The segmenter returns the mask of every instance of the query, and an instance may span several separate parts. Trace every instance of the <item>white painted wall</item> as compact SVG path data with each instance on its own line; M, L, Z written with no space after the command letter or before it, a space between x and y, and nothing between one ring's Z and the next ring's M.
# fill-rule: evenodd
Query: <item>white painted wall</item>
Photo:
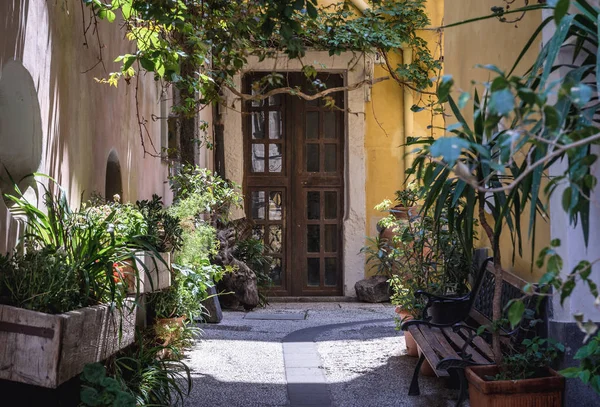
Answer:
M590 229L589 242L586 248L583 233L579 224L575 227L570 224L568 216L562 207L562 196L565 186L558 186L550 200L549 209L552 239L561 239L561 245L557 251L565 262L561 275L564 280L580 261L585 260L592 262L600 258L600 188L596 188L591 197L590 214ZM565 300L564 305L560 305L560 297L557 295L553 297L553 320L557 322L574 322L573 314L583 313L586 318L600 323L600 311L594 304L595 299L590 293L589 289L586 284L579 282L570 297ZM558 162L550 170L550 176L560 175L566 170L566 162ZM543 42L547 43L556 28L552 21L543 32ZM600 286L600 263L593 266L591 278ZM568 51L560 51L559 60L570 65L573 55ZM595 176L600 178L600 166L597 162L592 170ZM565 73L564 69L553 74L556 77ZM545 18L552 14L548 11L544 11L543 16ZM596 154L600 154L600 149L594 147ZM571 12L576 12L575 8L571 7Z
M30 76L40 108L40 123L42 136L41 161L36 170L53 176L69 192L72 205L78 205L82 192L86 198L93 191L104 192L106 163L110 151L114 149L119 157L125 201L150 198L153 193L164 196L166 203L171 201L167 178L168 167L161 159L144 154L141 144L135 101L135 78L129 86L123 81L117 88L95 82L120 68L114 61L116 56L132 51L118 22L111 24L102 20L98 26L105 71L102 64L97 64L100 53L92 28L87 35L87 46L82 28L89 20L89 12L86 8L82 16L80 0L1 0L0 6L0 78L16 64L23 66ZM141 73L139 80L139 110L149 132L145 141L148 150L152 151L151 141L159 153L161 146L161 121L152 121L152 115L161 116L159 88L151 75ZM0 159L11 165L23 155L21 146L29 144L28 135L32 126L5 124L9 120L30 120L13 113L1 115L2 124L0 128ZM0 202L0 253L5 252L14 239L14 229L10 215ZM211 164L210 153L204 149L198 153L207 165ZM5 134L6 130L13 133L15 128L26 129L20 134ZM210 109L204 109L203 118L210 119ZM11 101L1 100L2 105Z

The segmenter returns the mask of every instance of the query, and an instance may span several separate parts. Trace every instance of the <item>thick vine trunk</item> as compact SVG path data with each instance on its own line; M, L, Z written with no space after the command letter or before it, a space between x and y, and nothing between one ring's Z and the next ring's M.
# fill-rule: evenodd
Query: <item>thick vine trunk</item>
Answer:
M182 164L194 165L196 163L195 154L195 147L197 134L196 131L196 120L194 112L185 112L180 119L180 156ZM183 77L193 77L195 70L192 64L188 60L182 64L181 73ZM187 87L181 90L181 103L190 98L195 99L195 94L189 91Z
M495 284L494 287L494 294L492 306L493 309L492 316L493 321L497 321L502 318L502 281L503 279L501 261L501 257L499 245L499 236L496 236L492 228L488 222L485 211L485 193L479 193L479 220L492 246L494 267ZM492 329L492 348L494 353L495 363L499 366L502 362L502 355L500 339L500 333L498 329Z

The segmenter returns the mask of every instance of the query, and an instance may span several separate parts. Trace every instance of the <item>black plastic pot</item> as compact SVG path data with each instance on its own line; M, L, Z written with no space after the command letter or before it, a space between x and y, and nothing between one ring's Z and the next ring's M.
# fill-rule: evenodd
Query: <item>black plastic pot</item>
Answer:
M470 302L465 300L466 301L459 301L437 302L434 303L428 308L427 313L431 323L440 324L452 324L460 322L464 320L469 312Z

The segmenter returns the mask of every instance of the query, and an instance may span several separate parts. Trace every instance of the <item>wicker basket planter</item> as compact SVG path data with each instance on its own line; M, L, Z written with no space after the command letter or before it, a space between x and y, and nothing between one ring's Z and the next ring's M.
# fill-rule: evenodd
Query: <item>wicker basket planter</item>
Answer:
M498 368L495 364L485 366L475 366L467 367L465 372L469 385L469 398L471 406L482 407L562 407L565 379L552 369L548 369L548 377L511 381L491 381L485 380L484 376L495 376L498 372Z
M14 381L49 388L55 388L82 372L86 364L104 360L121 349L133 343L135 331L135 313L124 309L121 313L107 305L99 305L55 315L32 311L0 304L0 379Z

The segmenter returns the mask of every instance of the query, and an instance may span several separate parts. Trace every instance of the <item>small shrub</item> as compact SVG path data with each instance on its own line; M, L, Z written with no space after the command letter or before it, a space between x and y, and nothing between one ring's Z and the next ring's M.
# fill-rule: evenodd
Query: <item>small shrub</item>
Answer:
M106 369L101 363L93 363L85 366L81 376L82 386L80 394L81 402L81 407L136 407L136 402L135 397L127 391L123 384L114 378L107 375Z

